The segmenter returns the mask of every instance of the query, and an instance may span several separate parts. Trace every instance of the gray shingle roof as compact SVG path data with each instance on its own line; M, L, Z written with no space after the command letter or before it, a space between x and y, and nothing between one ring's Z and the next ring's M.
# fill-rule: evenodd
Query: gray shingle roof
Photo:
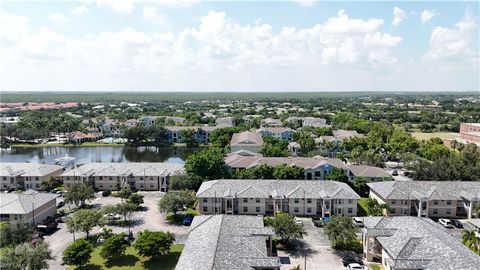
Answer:
M1 162L0 165L0 176L39 176L39 177L47 175L59 170L63 170L64 167L56 165L45 164L35 163L5 163Z
M74 169L64 172L61 176L129 176L127 175L136 176L167 176L184 172L183 164L163 162L165 163L90 163L82 165Z
M239 133L234 133L231 140L230 145L247 144L256 145L260 145L264 142L263 141L261 134L253 132L247 131Z
M267 198L273 194L287 198L302 198L305 196L311 198L320 198L325 197L347 199L356 199L361 198L347 184L334 181L308 180L260 180L216 180L203 182L197 193L197 197L221 197L228 188L230 193L238 198Z
M384 182L368 183L369 188L377 194L386 199L418 199L441 200L459 200L463 198L470 200L474 198L480 198L480 182L470 181L472 182L458 181L388 181Z
M431 220L426 218L422 218L406 216L401 216L397 217L368 217L364 218L365 229L369 235L376 235L379 242L392 258L389 263L396 268L401 269L405 268L410 269L429 269L433 270L456 269L472 270L477 269L480 265L480 257L467 248L458 240L454 238L442 227Z
M353 175L357 176L358 177L372 177L385 178L383 177L391 178L390 174L382 168L364 165L349 165L350 169Z
M28 194L6 193L0 193L0 214L24 214L32 212L32 202L35 209L36 209L54 199L58 197L58 194L44 193L35 192Z
M268 257L265 239L266 235L272 236L274 234L272 229L263 227L263 217L230 215L211 215L207 216L196 216L193 221L191 226L189 235L183 251L176 266L176 270L194 270L227 269L231 270L244 269L252 269L252 267L280 267L280 262L278 257Z

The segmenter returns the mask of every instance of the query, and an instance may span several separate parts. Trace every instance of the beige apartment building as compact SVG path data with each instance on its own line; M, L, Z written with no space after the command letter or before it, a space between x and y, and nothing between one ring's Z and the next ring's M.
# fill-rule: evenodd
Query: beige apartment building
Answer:
M15 223L27 223L36 224L41 223L48 217L54 217L56 213L56 199L59 195L48 193L41 193L31 190L29 190L22 193L7 193L1 194L0 207L0 222Z
M26 189L41 190L41 184L42 182L50 179L50 177L59 177L63 172L64 168L63 166L35 163L6 163L0 162L0 190L19 189Z
M182 164L172 163L89 163L65 172L61 175L66 189L70 188L73 183L78 182L91 183L97 190L111 190L115 188L118 183L124 186L128 186L134 190L167 191L168 185L168 181L171 176L183 173L184 169Z
M356 216L357 212L357 202L360 196L353 191L347 184L334 181L279 180L260 180L216 180L203 182L197 193L199 211L203 214L236 214L259 215L273 215L278 212L285 212L293 215L304 216L315 216L328 217L332 215Z
M370 187L370 197L376 199L379 203L389 205L389 211L385 211L384 215L393 216L416 216L420 217L449 218L457 217L462 218L472 218L472 212L475 206L480 200L480 182L444 181L386 181L366 184Z

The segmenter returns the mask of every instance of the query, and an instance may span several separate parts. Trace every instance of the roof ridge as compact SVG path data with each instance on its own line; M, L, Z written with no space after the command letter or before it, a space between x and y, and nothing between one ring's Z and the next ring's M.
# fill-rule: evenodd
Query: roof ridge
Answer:
M215 242L215 248L213 260L212 269L215 269L216 260L217 256L218 249L218 245L220 241L220 237L222 233L224 220L225 215L221 215L220 228L218 232L217 238Z

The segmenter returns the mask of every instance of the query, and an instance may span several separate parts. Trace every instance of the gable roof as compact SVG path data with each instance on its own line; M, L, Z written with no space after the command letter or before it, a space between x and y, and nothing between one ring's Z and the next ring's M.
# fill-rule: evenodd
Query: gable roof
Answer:
M364 165L349 165L351 172L354 176L361 177L368 177L381 178L388 177L386 178L391 178L390 174L382 168Z
M0 176L37 176L41 177L63 169L65 167L61 166L48 164L32 163L8 163L0 162Z
M32 212L32 207L38 208L42 206L52 200L55 200L58 196L57 194L34 192L25 192L23 193L2 193L0 203L0 214L26 214Z
M230 145L248 144L253 145L261 145L263 142L262 135L258 133L247 131L239 133L234 133L230 142Z
M75 176L79 177L100 176L165 176L179 174L183 172L184 168L182 164L165 162L161 163L150 163L146 162L144 163L88 163L63 173L62 176Z

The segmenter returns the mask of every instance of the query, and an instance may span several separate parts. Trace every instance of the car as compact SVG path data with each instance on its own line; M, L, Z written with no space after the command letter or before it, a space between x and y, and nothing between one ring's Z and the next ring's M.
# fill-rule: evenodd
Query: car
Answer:
M392 172L392 176L398 176L399 174L397 170L393 170Z
M325 225L325 224L322 219L317 219L313 220L313 222L314 226L319 227L324 227Z
M190 226L193 220L194 216L192 214L188 214L184 216L184 220L183 218L182 224L186 226Z
M463 228L463 224L458 220L452 219L451 222L454 227L459 228Z
M352 220L354 226L358 227L362 227L364 226L363 219L359 217L353 217Z
M109 220L117 220L121 219L121 215L112 213L107 213L109 214L105 214L104 217L105 217Z
M351 263L349 264L348 264L346 268L349 270L368 270L368 268L367 267L362 265L358 263Z
M60 208L64 206L66 204L62 201L58 203L57 208Z
M296 217L295 216L295 220L294 218L296 224L304 226L303 225L303 223L301 219Z
M342 258L342 263L344 267L345 265L345 267L350 264L356 263L359 264L363 264L361 260L351 255L347 255Z
M454 228L453 224L452 224L451 220L447 219L439 219L439 222L443 227L448 228Z

